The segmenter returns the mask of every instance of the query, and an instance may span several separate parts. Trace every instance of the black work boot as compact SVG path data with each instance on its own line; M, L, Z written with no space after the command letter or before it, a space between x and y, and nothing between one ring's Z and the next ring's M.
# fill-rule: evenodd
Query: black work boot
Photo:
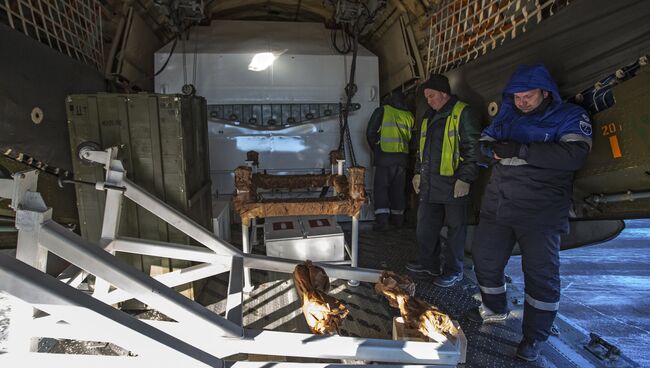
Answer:
M418 274L426 275L434 277L440 276L441 274L439 267L437 268L429 269L421 264L416 260L410 260L412 261L408 261L405 267L408 271Z
M389 221L391 225L397 228L399 228L403 227L404 221L404 216L402 215L391 214L390 217Z
M388 222L389 220L389 214L376 214L375 217L375 224L373 224L373 231L380 232L384 232L390 229Z
M390 230L390 228L388 224L384 223L374 223L372 229L376 232L385 232L389 230Z
M452 287L463 279L463 272L455 274L444 275L437 277L433 280L434 285L444 288Z
M517 348L516 356L521 359L530 362L537 360L540 354L543 343L542 341L534 340L524 337L521 341Z
M504 313L496 313L491 310L485 306L482 305L478 307L471 310L465 314L465 317L471 321L482 324L485 323L495 323L504 321L508 318L509 310Z

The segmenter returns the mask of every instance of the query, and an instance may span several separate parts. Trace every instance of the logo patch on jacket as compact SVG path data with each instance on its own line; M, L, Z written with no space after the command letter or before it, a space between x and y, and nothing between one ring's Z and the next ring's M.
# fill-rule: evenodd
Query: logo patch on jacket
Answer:
M592 126L587 116L583 114L582 117L582 118L586 120L581 120L579 124L581 130L585 135L590 136L592 135Z

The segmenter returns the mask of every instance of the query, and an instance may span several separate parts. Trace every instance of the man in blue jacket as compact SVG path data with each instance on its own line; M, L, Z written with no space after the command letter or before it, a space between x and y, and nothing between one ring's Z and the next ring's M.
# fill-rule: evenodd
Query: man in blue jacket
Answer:
M531 362L538 358L542 343L547 340L559 307L560 293L559 258L560 234L568 232L568 221L574 172L583 166L591 147L591 122L585 110L575 105L562 102L557 86L544 65L538 64L531 66L522 65L517 68L503 92L503 101L499 112L491 124L481 133L481 153L494 165L483 199L479 224L475 233L472 251L476 274L482 296L482 305L469 313L468 318L478 322L493 322L507 319L508 313L504 269L516 242L520 245L525 282L525 299L523 325L523 338L517 349L517 357Z

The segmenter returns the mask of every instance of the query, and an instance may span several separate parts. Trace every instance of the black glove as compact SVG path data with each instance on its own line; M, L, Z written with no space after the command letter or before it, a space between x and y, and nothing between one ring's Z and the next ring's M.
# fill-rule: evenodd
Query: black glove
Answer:
M498 157L503 158L509 158L516 157L519 155L521 144L513 141L501 141L493 144L492 148L494 152Z
M481 154L478 157L477 161L477 165L484 168L487 168L498 161L494 159L493 143L495 142L481 141L479 146Z

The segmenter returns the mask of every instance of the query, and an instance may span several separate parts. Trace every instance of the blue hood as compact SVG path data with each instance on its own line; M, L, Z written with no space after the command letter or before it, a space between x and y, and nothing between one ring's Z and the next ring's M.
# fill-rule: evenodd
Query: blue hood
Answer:
M546 112L550 112L558 108L562 101L557 85L546 68L543 64L536 64L531 66L525 65L518 66L503 91L503 98L500 110L495 119L496 122L508 117L517 110L514 105L513 94L539 88L548 92L552 95L553 100Z

